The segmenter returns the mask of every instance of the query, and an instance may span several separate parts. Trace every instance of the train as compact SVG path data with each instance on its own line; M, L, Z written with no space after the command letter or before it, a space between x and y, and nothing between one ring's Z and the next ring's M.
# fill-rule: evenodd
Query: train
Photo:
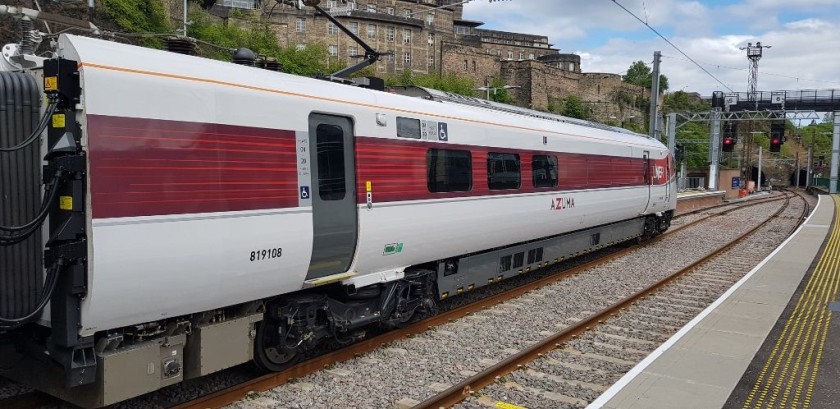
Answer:
M617 243L648 238L668 229L677 202L674 158L660 141L616 127L419 87L374 89L63 33L50 58L31 58L29 66L0 73L3 126L0 130L0 172L15 177L0 179L0 297L0 374L83 407L102 407L251 361L268 372L286 369L330 343L346 344L363 338L371 329L394 328L436 313L441 301Z

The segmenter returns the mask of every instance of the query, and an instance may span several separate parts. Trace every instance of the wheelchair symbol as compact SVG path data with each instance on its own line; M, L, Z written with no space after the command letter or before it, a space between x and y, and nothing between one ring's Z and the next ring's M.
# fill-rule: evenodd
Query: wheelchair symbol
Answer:
M300 198L304 200L310 199L310 195L309 186L301 186L300 189Z
M442 122L438 124L438 137L440 141L448 141L448 131L447 124Z

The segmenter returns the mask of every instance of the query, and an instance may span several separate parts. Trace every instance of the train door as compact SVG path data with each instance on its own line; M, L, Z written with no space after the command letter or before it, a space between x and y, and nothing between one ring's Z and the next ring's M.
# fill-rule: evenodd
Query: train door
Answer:
M346 272L349 268L356 250L358 229L357 225L356 186L353 125L349 118L322 114L311 114L309 118L309 144L312 162L310 167L312 175L311 186L314 237L310 265L306 279L310 280Z
M649 151L643 151L644 183L647 190L647 202L645 206L645 214L648 210L650 205L652 189L652 179L651 166L650 155Z

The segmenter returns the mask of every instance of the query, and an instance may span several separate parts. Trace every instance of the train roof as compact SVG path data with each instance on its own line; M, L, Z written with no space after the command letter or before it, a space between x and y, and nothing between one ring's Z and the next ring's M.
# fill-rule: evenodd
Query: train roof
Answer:
M631 135L641 137L649 138L649 136L641 134L622 128L576 118L568 117L552 113L487 100L429 88L416 86L396 86L391 88L395 92L399 94L447 103L465 105L490 109L503 112L518 114L530 117L577 125Z
M387 110L399 114L421 114L451 120L458 120L546 133L564 137L617 142L659 149L665 148L659 141L621 128L505 104L498 103L422 87L396 87L393 92L383 92L311 78L192 56L122 44L93 38L62 34L58 43L66 58L77 59L82 67L184 80L205 84L210 87L223 86L236 88L244 92L264 92L350 106Z

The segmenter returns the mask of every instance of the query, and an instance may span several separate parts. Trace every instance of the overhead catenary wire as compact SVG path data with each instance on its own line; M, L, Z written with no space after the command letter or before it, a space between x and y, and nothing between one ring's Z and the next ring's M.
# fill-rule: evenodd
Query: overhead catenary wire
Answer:
M735 92L732 89L711 73L689 56L667 38L646 22L633 13L621 4L616 0L612 0L615 4L621 8L648 28L670 45L681 54L712 78L719 83L724 87L731 92Z
M817 82L840 85L840 82L836 81L805 78L788 75L773 73L769 73L762 70L762 75L772 76L790 79L794 79L798 81L802 81ZM719 69L723 68L733 70L744 71L748 71L748 68L736 67L732 67L724 65L718 64L710 64L706 63L705 66L709 67L713 67ZM683 58L663 55L662 58L669 58L676 59L684 61L690 61Z

